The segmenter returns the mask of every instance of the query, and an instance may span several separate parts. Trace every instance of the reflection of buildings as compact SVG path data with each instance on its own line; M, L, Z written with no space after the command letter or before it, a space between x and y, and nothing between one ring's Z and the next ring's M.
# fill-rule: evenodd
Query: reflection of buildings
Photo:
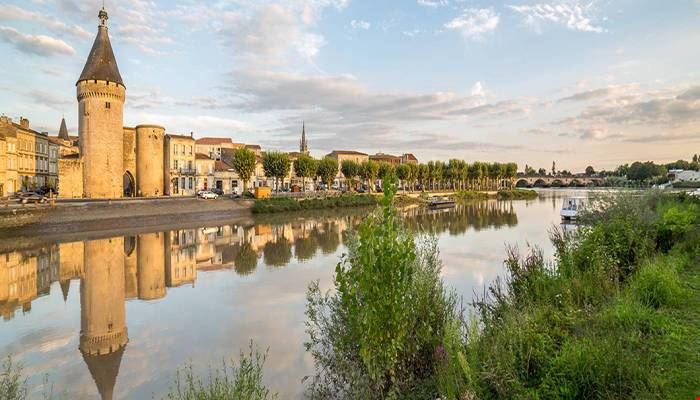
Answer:
M312 219L285 224L244 226L228 225L212 228L186 229L52 245L37 249L0 254L0 310L5 319L13 318L18 308L29 313L33 299L49 294L53 284L60 288L62 297L67 301L72 280L80 279L80 307L81 323L79 349L102 399L113 398L122 358L130 338L126 322L126 301L130 299L151 300L165 297L168 289L190 284L194 286L198 271L231 269L240 275L252 274L261 258L269 265L281 267L291 262L293 257L303 261L312 258L319 249L325 253L336 251L342 240L342 231L362 220L357 217L329 220L324 218Z

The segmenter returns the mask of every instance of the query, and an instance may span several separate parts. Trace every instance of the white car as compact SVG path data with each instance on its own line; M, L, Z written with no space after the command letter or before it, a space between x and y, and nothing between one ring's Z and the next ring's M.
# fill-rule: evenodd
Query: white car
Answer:
M219 197L218 194L214 193L210 191L202 191L199 193L199 197L203 199L216 199Z

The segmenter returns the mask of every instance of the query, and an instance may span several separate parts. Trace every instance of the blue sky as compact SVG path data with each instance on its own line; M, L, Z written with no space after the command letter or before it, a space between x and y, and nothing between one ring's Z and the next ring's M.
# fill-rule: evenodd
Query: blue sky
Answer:
M394 153L413 152L421 161L456 157L472 160L513 161L548 168L555 159L560 168L579 170L590 164L602 169L638 159L670 161L700 152L700 0L515 0L509 1L445 0L209 0L106 0L111 39L127 90L125 124L158 123L174 134L194 131L197 136L230 136L235 142L256 143L268 149L294 150L298 144L301 121L305 119L312 153L318 157L335 148ZM74 86L94 38L101 0L5 0L0 5L0 50L4 56L0 75L0 112L12 117L27 116L34 128L56 134L63 113L73 133L78 125Z

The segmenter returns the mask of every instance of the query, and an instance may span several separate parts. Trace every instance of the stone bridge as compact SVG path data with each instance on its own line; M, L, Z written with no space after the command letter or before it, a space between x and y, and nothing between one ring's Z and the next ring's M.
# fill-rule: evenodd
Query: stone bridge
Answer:
M513 178L512 182L517 187L565 187L570 186L574 187L597 186L604 186L604 178L592 177L570 176L522 176Z

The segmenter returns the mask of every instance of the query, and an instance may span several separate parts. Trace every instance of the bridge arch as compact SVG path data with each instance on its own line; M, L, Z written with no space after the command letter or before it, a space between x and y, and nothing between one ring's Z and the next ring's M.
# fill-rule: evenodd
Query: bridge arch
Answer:
M563 180L559 179L555 179L551 181L551 186L554 187L561 187L568 186L566 182Z
M545 180L541 178L535 181L533 185L535 187L547 187L549 186L546 180Z
M523 178L520 179L519 178L515 184L515 187L521 188L526 187L530 187L530 184L528 180Z

